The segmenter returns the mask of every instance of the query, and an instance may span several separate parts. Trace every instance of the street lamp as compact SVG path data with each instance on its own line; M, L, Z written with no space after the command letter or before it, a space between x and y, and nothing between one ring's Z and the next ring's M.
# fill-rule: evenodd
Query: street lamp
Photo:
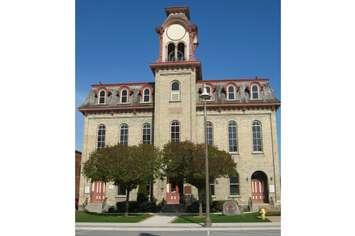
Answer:
M205 174L206 194L206 218L205 227L210 227L211 225L210 213L209 194L209 187L210 189L209 180L209 174L208 155L208 146L207 127L207 116L206 105L206 101L210 99L211 95L207 92L207 89L205 85L204 85L202 94L200 96L204 103L204 125L205 145L205 169L206 175Z

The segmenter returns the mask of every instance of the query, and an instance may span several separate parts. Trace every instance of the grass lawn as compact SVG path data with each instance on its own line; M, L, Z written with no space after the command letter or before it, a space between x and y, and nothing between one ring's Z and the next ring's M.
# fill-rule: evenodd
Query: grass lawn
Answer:
M244 213L244 214L232 216L228 216L220 214L211 214L210 216L213 223L228 223L247 222L271 222L267 219L264 221L261 219L257 218L258 214L259 213ZM205 221L205 217L200 217L197 215L188 215L184 216L180 216L172 223L204 223Z
M75 221L78 222L108 222L129 223L135 223L147 218L151 216L148 214L137 214L126 216L122 214L101 214L93 213L81 212L77 211L75 215Z

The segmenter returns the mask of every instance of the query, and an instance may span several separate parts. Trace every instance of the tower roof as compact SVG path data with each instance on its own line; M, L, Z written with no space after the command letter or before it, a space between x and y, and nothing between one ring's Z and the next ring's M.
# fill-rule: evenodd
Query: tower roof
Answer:
M189 20L190 18L189 8L185 6L171 6L173 7L169 7L165 8L166 15L168 16L173 13L184 13Z

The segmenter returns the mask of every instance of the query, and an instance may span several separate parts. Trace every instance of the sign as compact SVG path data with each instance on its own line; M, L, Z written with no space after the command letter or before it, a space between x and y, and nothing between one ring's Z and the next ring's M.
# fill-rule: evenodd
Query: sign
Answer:
M269 191L270 193L274 193L275 191L275 186L273 185L269 185Z
M89 186L85 186L84 191L85 195L86 194L90 193L90 187Z
M239 215L241 213L239 208L235 201L230 200L226 201L223 205L223 214L226 215Z

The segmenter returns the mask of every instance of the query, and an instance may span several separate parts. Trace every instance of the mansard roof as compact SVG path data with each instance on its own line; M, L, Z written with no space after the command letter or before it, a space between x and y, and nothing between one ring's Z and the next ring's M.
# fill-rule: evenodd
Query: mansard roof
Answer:
M276 109L280 106L280 102L275 96L268 79L257 77L252 78L247 78L216 80L198 80L196 83L196 89L197 109L201 109L203 104L199 95L202 91L204 85L211 87L212 99L207 102L208 109L226 109L265 108ZM105 84L101 83L92 85L89 93L85 100L79 109L83 114L90 113L134 112L143 111L154 112L154 96L155 82L133 82L131 83L117 83ZM259 89L259 99L251 99L250 96L251 86L255 84ZM123 89L128 90L129 103L120 103L120 93ZM234 86L235 90L235 100L227 100L227 88L230 86ZM150 90L151 98L149 102L142 102L142 98L143 90L147 88ZM98 104L98 93L102 90L106 92L106 104Z

